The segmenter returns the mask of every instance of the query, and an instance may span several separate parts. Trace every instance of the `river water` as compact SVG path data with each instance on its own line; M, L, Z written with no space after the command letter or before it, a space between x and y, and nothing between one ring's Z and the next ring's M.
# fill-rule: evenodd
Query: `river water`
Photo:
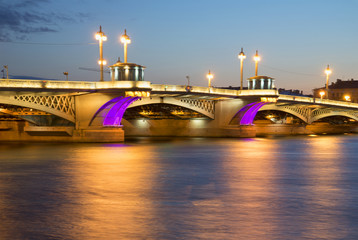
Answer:
M0 239L191 239L358 239L358 135L342 135L338 136L322 136L282 138L232 139L163 139L155 141L144 138L122 144L42 144L38 143L16 144L1 144L0 149Z

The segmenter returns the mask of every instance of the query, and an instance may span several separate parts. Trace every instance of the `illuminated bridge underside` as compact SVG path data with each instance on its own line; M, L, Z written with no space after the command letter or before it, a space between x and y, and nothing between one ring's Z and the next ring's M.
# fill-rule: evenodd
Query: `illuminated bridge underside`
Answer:
M154 98L143 98L135 102L129 106L125 114L124 118L128 120L130 119L139 118L162 119L166 118L179 119L188 119L203 118L214 119L215 109L215 100L208 100L188 98L159 97Z
M25 109L37 110L30 114L28 113L23 115L43 115L50 114L64 119L69 121L73 123L75 122L75 116L74 97L67 95L42 96L23 95L17 95L13 96L0 96L0 104L12 106L16 106L21 107ZM17 113L20 111L14 111L18 114L12 114L8 111L7 114L14 115L22 115ZM43 114L39 113L43 111Z
M38 125L49 126L54 124L59 125L69 125L68 121L51 114L41 111L34 109L27 108L18 106L0 104L0 121L13 121L24 120L30 122L35 125Z

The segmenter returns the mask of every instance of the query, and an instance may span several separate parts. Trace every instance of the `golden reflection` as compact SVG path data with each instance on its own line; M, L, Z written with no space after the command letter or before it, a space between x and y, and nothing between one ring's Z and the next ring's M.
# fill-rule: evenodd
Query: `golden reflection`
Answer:
M306 190L306 195L311 196L310 200L307 204L308 208L306 217L309 221L304 232L303 237L312 239L316 239L320 238L325 239L341 239L345 234L346 230L341 228L337 228L337 214L336 209L340 207L346 196L340 185L342 181L342 158L344 158L344 147L341 145L340 138L332 136L323 136L316 138L311 138L307 147L308 160L307 162L305 179L307 179ZM337 229L333 233L332 229Z
M73 153L74 164L73 168L78 172L73 173L73 189L68 194L72 196L77 193L78 208L74 214L73 224L76 226L73 234L78 239L91 239L96 238L117 239L119 235L125 238L135 238L139 239L149 235L152 230L148 221L154 213L153 204L149 197L154 190L155 181L158 170L153 163L153 159L156 155L149 146L141 146L139 151L137 147L120 147L120 145L114 145L111 147L91 147L79 149ZM85 235L88 233L97 233L99 236ZM100 227L97 223L102 223Z
M226 189L227 193L215 200L198 200L194 202L195 208L192 225L202 224L204 218L206 223L213 222L218 222L222 225L217 226L217 231L209 233L205 231L196 234L194 239L226 239L227 233L221 229L230 229L230 236L240 236L241 239L269 239L267 236L276 232L278 227L277 222L271 220L277 214L273 205L275 196L277 193L275 179L277 163L275 154L278 147L274 140L260 139L256 139L251 141L239 141L235 142L231 141L231 145L225 148L227 152L220 161L222 164L220 171L225 172L225 185L219 186L207 186L208 190L213 189ZM207 226L200 225L195 228L202 229L209 228ZM195 218L200 215L200 219ZM231 214L227 215L228 210Z

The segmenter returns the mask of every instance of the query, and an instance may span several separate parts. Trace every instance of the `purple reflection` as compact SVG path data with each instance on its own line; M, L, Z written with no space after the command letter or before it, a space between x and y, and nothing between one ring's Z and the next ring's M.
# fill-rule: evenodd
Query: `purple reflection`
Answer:
M257 102L249 104L243 108L239 111L243 110L243 113L240 121L240 125L252 125L255 117L260 108L266 104L266 102Z

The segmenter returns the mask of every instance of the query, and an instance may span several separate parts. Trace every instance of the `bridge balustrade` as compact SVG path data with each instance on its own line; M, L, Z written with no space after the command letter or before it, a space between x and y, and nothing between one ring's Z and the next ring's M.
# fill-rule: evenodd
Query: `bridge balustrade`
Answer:
M325 99L315 98L300 96L284 95L280 94L279 96L279 100L289 101L293 101L306 103L321 104L335 106L345 107L354 108L358 108L358 104L356 103L341 101Z

